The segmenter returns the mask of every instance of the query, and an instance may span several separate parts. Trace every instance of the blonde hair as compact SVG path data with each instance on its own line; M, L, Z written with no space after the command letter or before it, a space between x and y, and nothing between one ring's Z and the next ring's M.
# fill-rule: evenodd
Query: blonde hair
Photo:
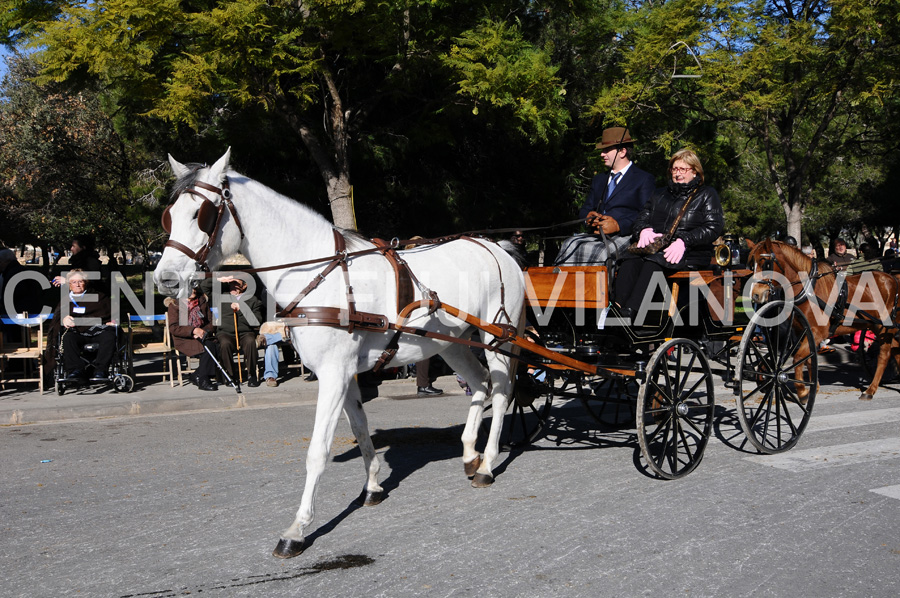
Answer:
M705 182L703 168L699 158L695 152L687 148L683 148L677 151L670 159L668 168L671 173L674 162L681 160L691 167L699 178L701 183Z

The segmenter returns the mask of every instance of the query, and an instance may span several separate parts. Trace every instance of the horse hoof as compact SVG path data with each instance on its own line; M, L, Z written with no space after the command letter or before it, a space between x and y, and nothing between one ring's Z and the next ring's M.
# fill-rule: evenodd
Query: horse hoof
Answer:
M383 501L384 497L384 490L379 491L371 492L373 491L364 490L360 498L362 499L362 504L365 506L374 506L379 504Z
M465 471L467 477L471 479L476 473L482 462L482 458L480 454L474 459L468 463L464 463L464 467Z
M278 543L272 554L276 557L286 559L296 557L304 551L304 540L299 540L280 538Z
M491 486L494 481L493 475L479 474L475 474L472 481L472 486L476 488L483 488Z
M863 400L866 401L871 400L875 397L871 394L869 394L864 392L859 396L859 400Z

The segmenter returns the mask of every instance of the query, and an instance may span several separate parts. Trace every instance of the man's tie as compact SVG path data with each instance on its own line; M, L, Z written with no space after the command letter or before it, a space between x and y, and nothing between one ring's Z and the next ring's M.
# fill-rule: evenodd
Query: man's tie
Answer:
M617 184L619 178L621 177L622 173L615 173L609 178L607 193L607 197L610 197L614 190Z

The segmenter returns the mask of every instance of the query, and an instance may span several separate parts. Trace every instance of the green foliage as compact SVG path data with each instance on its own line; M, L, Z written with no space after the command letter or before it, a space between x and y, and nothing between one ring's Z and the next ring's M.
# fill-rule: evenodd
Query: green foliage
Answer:
M898 0L850 0L729 3L724 1L677 0L663 4L647 4L635 14L633 41L622 64L626 78L601 92L590 110L610 122L620 122L631 106L637 109L638 118L649 122L658 146L667 152L690 141L715 151L714 137L698 138L698 128L726 135L743 170L733 171L733 179L723 181L736 195L753 196L766 203L776 199L790 219L778 228L820 226L837 217L845 202L878 182L878 168L863 167L861 157L884 151L897 126L884 120L883 106L896 94L898 82ZM670 73L681 70L671 45L680 39L696 50L702 65L701 79L671 79ZM807 209L811 218L801 219Z
M72 94L58 85L39 85L34 82L37 69L29 59L16 59L3 83L4 102L0 106L0 171L3 183L0 199L5 211L27 227L27 238L64 247L75 234L91 233L103 246L144 248L149 219L159 218L159 209L138 201L131 186L132 168L135 147L128 150L101 108L98 94L87 89Z
M443 58L444 64L455 71L460 78L458 94L473 100L472 114L479 114L479 104L483 103L509 113L516 123L515 129L525 136L533 136L543 141L558 137L563 131L569 116L564 104L565 86L556 76L558 68L552 65L548 54L524 40L518 27L501 22L487 20L455 39L448 55Z

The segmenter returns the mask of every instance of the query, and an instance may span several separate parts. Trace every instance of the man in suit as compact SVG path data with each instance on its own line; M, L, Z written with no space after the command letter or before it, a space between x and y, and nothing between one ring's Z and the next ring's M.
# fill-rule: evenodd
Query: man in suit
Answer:
M593 233L576 235L564 241L554 265L589 265L605 262L610 256L622 251L628 245L632 231L632 225L638 214L650 197L655 188L654 177L633 164L634 141L625 127L612 127L604 130L600 141L597 145L605 164L611 170L595 176L586 200L579 213ZM601 231L607 236L609 246L602 240Z

